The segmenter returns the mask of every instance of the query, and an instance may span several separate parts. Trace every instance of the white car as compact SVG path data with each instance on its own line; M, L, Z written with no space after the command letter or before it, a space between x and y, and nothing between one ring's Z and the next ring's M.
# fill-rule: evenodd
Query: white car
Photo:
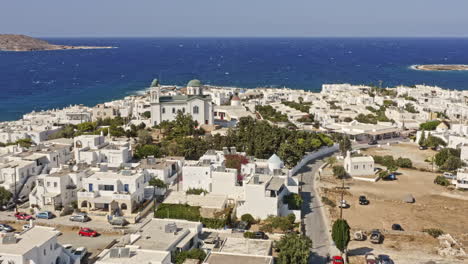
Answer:
M75 251L73 249L73 245L71 244L64 244L63 247L64 249L71 253L71 252Z
M73 255L80 259L83 259L85 257L87 253L87 249L84 247L80 247L78 248L73 251L72 250Z
M22 226L23 230L27 230L31 228L31 225L27 224L25 224Z

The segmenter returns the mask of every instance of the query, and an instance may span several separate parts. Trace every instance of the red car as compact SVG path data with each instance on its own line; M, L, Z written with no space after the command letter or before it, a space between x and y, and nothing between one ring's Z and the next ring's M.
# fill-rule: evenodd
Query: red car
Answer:
M18 211L15 215L16 219L19 220L29 220L34 218L32 216L25 213L19 212Z
M95 237L99 234L97 232L89 228L81 228L78 233L79 236Z
M332 264L343 264L344 262L343 258L340 256L333 256L332 259Z

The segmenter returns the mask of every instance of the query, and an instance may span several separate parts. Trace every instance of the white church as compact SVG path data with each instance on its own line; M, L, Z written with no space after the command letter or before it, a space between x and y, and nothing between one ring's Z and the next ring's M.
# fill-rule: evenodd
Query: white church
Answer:
M191 80L187 85L187 95L161 96L160 93L160 85L158 80L154 80L151 85L151 89L150 93L151 97L151 119L152 125L157 125L164 121L174 121L179 111L185 114L190 114L194 120L198 122L199 125L213 125L213 109L211 97L207 95L203 95L203 84L198 80Z

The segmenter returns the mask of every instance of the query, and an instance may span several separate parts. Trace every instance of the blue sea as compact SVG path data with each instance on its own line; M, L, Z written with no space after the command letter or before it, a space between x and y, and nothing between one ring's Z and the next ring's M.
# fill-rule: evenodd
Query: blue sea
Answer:
M0 52L0 120L12 120L21 118L22 114L35 110L59 108L73 104L93 105L135 93L148 87L153 78L159 78L163 84L185 85L190 79L198 78L207 84L246 87L272 86L319 91L323 83L379 84L380 79L384 86L423 84L436 85L446 88L462 90L468 88L468 72L427 72L412 70L410 66L416 64L468 64L468 39L458 38L445 39L375 38L210 38L107 38L101 39L73 38L69 39L45 39L52 43L70 45L115 46L116 49L21 52Z

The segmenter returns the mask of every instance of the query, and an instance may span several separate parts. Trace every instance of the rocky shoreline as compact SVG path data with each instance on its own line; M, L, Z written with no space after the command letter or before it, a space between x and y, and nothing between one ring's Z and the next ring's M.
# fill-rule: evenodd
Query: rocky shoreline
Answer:
M451 64L453 65L445 64L433 64L431 65L415 65L411 66L412 69L424 71L468 71L468 65L464 65L458 64L459 65Z
M0 51L13 51L17 52L34 51L60 50L70 50L93 49L110 49L116 47L106 46L72 46L51 44L43 40L33 38L28 36L20 35L5 35L0 34Z

